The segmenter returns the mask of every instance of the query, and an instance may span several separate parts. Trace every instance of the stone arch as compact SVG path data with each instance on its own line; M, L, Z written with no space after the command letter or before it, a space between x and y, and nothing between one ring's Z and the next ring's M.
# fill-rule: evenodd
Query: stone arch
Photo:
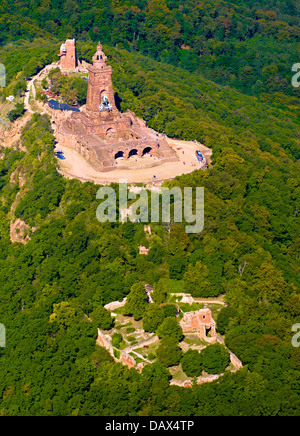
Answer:
M102 89L100 92L100 103L102 103L102 99L103 95L105 95L106 94L107 96L107 93L105 89Z
M122 151L118 151L114 156L115 159L122 157L124 157L124 152Z
M148 147L145 147L142 152L142 156L147 155L145 154L149 154L152 149L149 145Z
M138 154L138 150L136 149L131 149L128 154L128 158L130 158L132 156L137 156Z
M116 133L115 129L111 127L107 129L106 132L106 136L109 138L114 137Z
M211 335L212 330L212 326L205 326L205 334L207 337L210 333Z

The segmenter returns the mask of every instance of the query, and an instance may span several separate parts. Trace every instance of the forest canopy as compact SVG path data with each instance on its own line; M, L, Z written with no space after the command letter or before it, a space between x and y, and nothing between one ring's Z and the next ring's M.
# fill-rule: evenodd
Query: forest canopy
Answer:
M78 56L90 63L98 39L103 42L109 65L113 67L113 82L116 100L121 111L131 110L146 121L148 126L171 137L199 141L213 150L212 163L206 171L198 170L164 183L169 187L205 187L205 229L200 234L187 234L180 223L151 225L152 237L147 239L142 223L99 223L96 218L98 185L66 179L59 174L53 150L55 140L49 117L34 113L22 131L19 148L1 149L0 170L0 322L6 326L6 348L0 347L0 415L164 415L168 416L219 415L299 415L299 348L292 346L292 326L300 321L299 272L299 136L298 93L291 85L291 65L295 62L294 47L299 30L293 2L255 1L199 1L153 0L146 2L102 1L20 0L16 2L7 0L0 5L0 59L7 67L8 80L0 98L14 90L19 95L25 80L58 57L59 45L67 37L77 37ZM218 334L224 335L225 344L242 362L244 367L235 373L227 372L228 358L219 347L210 348L202 355L184 355L177 344L183 334L174 322L174 304L160 306L173 291L190 293L199 298L223 297L226 304L216 318ZM114 361L105 349L96 345L97 327L110 328L114 321L103 305L129 296L126 310L149 331L159 331L162 339L157 362L145 366L141 374ZM186 389L170 385L169 365L179 365L193 378L204 369L207 373L226 372L217 381ZM26 224L26 244L11 241L10 224L17 218ZM140 299L144 282L154 287L152 312L146 299ZM148 244L149 256L139 255L138 244ZM114 340L119 346L123 337L114 336Z
M271 99L270 95L298 97L298 93L290 86L292 65L297 61L297 44L299 36L299 11L294 0L279 2L274 0L254 1L192 0L185 1L177 0L131 0L94 0L92 3L86 0L77 1L71 0L6 0L0 4L0 47L13 43L21 44L25 41L44 40L62 42L67 38L75 38L82 41L101 42L108 45L139 53L174 66L179 66L191 72L200 73L209 79L251 95L266 94L265 98ZM33 68L36 63L29 61L28 69Z

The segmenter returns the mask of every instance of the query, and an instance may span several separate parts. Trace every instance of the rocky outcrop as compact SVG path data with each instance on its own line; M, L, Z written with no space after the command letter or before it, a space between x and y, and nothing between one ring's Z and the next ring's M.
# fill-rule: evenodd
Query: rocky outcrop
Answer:
M23 167L19 167L13 171L10 177L10 182L13 183L17 183L18 181L19 187L20 188L22 188L26 182L27 178L27 169L26 171Z
M30 238L27 231L32 230L25 222L20 219L16 219L15 221L10 223L10 238L11 242L18 242L24 244L26 244L30 239Z
M22 130L25 125L30 119L30 114L26 112L25 114L14 122L9 129L5 130L3 128L3 132L1 132L1 134L3 141L1 145L2 145L6 148L11 147L17 148L23 151L26 151L25 147L21 147L20 141Z

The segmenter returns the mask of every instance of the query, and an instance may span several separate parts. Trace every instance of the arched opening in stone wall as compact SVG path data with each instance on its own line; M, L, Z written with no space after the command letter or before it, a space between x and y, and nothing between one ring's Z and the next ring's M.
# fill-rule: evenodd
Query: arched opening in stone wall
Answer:
M147 155L149 155L152 149L151 147L147 147L143 150L142 155L142 156Z
M115 130L112 128L108 128L106 132L106 136L109 138L114 137L115 135Z
M106 91L104 88L102 91L101 89L100 96L100 103L102 103L102 98L105 94L106 96Z
M206 326L205 330L206 336L212 336L210 335L211 329L211 327L209 327L207 328Z
M115 154L114 158L117 159L121 157L124 157L124 152L123 151L119 151Z
M137 156L138 154L138 150L137 149L134 149L130 150L130 151L128 155L128 159L129 158L132 156Z

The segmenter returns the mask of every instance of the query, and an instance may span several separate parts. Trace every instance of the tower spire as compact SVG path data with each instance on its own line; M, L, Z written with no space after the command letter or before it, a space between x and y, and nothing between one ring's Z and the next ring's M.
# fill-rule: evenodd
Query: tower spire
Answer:
M101 44L99 40L97 47L97 50L94 56L93 57L93 65L97 68L102 68L106 67L106 64L107 58L103 51Z
M107 58L104 53L100 42L98 42L97 49L93 57L93 64L87 67L89 74L86 108L87 112L89 115L103 118L118 112L115 105L115 101L111 77L112 71L112 67L106 64Z

